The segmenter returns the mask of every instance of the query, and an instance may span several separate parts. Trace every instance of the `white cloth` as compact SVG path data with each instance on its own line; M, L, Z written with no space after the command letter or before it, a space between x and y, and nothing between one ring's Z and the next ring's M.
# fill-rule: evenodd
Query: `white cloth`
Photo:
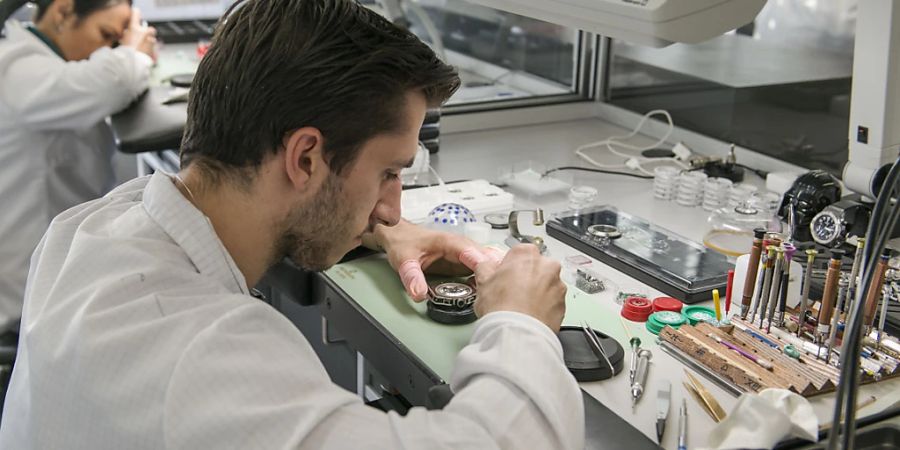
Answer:
M116 141L105 118L126 106L147 87L152 59L128 47L103 48L93 53L88 60L66 62L36 36L15 21L6 24L7 38L0 40L0 212L0 332L12 327L20 316L30 256L53 217L72 206L101 196L112 188L115 180L111 160Z
M184 198L166 175L159 173L123 184L105 197L68 210L54 220L33 258L23 315L19 352L0 426L0 449L166 449L407 448L500 448L581 449L584 444L583 402L576 382L564 367L560 342L548 328L531 317L511 312L490 313L479 321L471 341L459 354L450 383L456 395L442 412L413 408L406 417L383 413L363 405L358 397L332 384L312 348L292 323L270 306L249 296L245 280L205 217Z
M721 450L734 449L769 449L787 438L796 437L815 442L818 437L818 419L810 403L804 397L784 389L766 389L757 394L743 394L728 416L711 431L708 443L709 448Z

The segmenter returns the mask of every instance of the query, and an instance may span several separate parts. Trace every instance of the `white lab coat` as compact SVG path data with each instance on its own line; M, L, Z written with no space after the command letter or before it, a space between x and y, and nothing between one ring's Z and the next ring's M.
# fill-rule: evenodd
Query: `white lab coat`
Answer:
M106 117L122 109L147 87L152 60L146 55L126 47L99 49L85 61L67 62L16 21L6 23L7 39L0 39L0 212L0 333L12 327L20 316L30 256L53 217L72 206L101 196L112 188L115 180L111 160L116 145Z
M469 345L460 351L450 383L457 395L442 412L414 408L404 417L366 407L358 397L333 384L309 344L291 322L267 304L250 296L243 276L204 215L182 196L167 175L159 173L123 184L104 198L70 209L55 219L36 251L29 276L17 359L0 426L0 449L220 449L357 448L414 449L461 448L581 449L584 444L583 403L577 384L564 367L560 342L546 326L528 316L512 312L491 313L481 319Z

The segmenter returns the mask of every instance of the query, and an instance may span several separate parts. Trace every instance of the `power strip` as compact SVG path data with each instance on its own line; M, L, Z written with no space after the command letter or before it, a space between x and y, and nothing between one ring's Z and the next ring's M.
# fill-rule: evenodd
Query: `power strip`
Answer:
M507 212L512 210L514 205L514 195L500 188L491 184L487 180L476 180L404 190L401 197L402 216L407 220L414 223L424 223L432 209L443 203L456 203L465 206L481 221L483 214L493 212Z

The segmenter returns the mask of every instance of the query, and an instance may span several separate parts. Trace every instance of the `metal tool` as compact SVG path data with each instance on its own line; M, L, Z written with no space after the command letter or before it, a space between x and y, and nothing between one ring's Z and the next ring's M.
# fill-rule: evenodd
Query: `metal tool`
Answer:
M830 327L830 323L834 309L841 269L841 263L845 252L839 249L833 249L831 252L831 257L826 275L826 279L822 299L822 304L819 312L818 325L816 332L816 338L817 344L823 344L829 335ZM817 354L817 359L822 355Z
M670 406L671 388L671 384L668 380L664 380L658 392L657 399L656 431L657 433L658 443L661 444L665 429Z
M761 297L761 293L763 289L765 275L767 256L767 250L763 250L760 259L757 277L757 284L755 288L750 307L750 312L748 321L752 323L754 322Z
M830 359L834 345L840 316L849 291L850 281L850 277L841 273L838 283L838 290L836 307L830 323L830 328L827 343L827 351L825 357L826 364L830 362Z
M543 210L538 208L533 210L515 210L510 212L508 220L510 235L506 241L507 245L511 247L520 243L536 245L542 254L546 252L547 248L542 238L538 236L525 235L520 233L518 225L518 215L521 213L532 213L534 217L532 224L535 226L540 226L544 224L544 217Z
M815 258L819 252L814 249L806 249L807 261L807 265L805 271L803 282L802 293L800 304L800 314L798 318L799 324L797 333L797 337L801 336L805 327L806 320L806 316L808 309L809 296L812 278L812 270Z
M875 276L872 282L866 299L864 320L865 330L866 335L871 334L876 309L882 293L891 250L885 249L875 267Z
M610 377L616 374L615 373L614 367L603 349L598 337L596 335L586 322L582 322L582 329L588 342L596 356L606 362L610 370Z
M682 399L682 403L680 408L679 419L679 431L678 446L678 450L687 450L687 414L686 399Z
M634 380L631 386L632 404L632 408L634 409L643 392L646 385L647 373L648 375L650 361L652 357L652 353L646 349L641 349L638 354L638 361Z
M726 321L730 316L730 310L732 301L733 291L733 281L735 273L734 269L730 269L727 273L726 281L725 304L725 315Z
M762 326L762 321L764 320L768 302L768 299L772 282L775 262L776 248L773 244L767 247L767 256L762 286L757 307L759 311L760 319L760 326Z
M686 383L685 384L689 391L693 392L703 408L711 415L715 422L720 422L726 418L727 414L719 403L707 389L702 385L698 379L685 370L684 372L688 379L690 384Z
M708 379L715 383L717 386L735 397L740 396L744 391L733 382L709 368L668 341L663 340L659 344L659 348L684 365L702 374ZM683 382L684 386L688 386L687 382ZM702 402L698 397L698 402Z
M629 383L633 384L635 376L637 365L638 355L640 350L641 342L640 338L636 337L630 338L630 344L632 351L629 372Z
M857 239L857 247L855 252L850 274L850 283L847 297L848 299L846 307L849 307L852 311L852 305L855 300L859 282L858 278L861 267L866 240L865 238L859 237Z
M894 288L895 284L885 285L884 288L883 297L878 328L876 350L880 350L886 318L888 303L892 300L896 300L896 292Z
M784 327L784 320L786 309L787 296L790 279L790 271L792 259L797 249L795 246L789 243L785 243L783 246L784 250L784 260L778 302L777 314L775 324L779 327Z
M774 314L778 301L784 263L784 249L780 247L775 249L776 253L768 301L768 312L762 310L765 317L760 319L760 327L761 329L764 323L764 319L768 321L766 329L767 333L769 331L771 324L774 319Z
M756 228L754 231L754 239L749 259L742 298L741 307L741 318L746 319L750 309L762 251L762 243L766 230L763 228Z

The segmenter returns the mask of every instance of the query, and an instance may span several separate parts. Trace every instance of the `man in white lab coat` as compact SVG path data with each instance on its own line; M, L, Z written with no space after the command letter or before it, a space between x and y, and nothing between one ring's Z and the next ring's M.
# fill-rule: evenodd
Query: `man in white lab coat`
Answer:
M29 276L17 362L0 427L1 448L153 449L162 448L582 448L585 439L582 402L576 382L564 366L556 333L563 317L565 289L557 263L541 257L533 246L516 247L500 262L466 239L427 230L399 220L400 170L412 162L426 107L443 103L459 84L457 74L418 40L350 0L247 0L228 13L195 77L182 151L182 170L176 177L161 173L127 183L101 199L68 210L56 218L36 251ZM473 268L479 285L478 322L470 343L458 356L450 383L456 395L442 411L412 410L404 417L367 408L357 397L332 384L308 343L286 318L248 293L270 265L286 256L307 269L325 269L364 240L385 250L412 298L426 297L423 270Z

